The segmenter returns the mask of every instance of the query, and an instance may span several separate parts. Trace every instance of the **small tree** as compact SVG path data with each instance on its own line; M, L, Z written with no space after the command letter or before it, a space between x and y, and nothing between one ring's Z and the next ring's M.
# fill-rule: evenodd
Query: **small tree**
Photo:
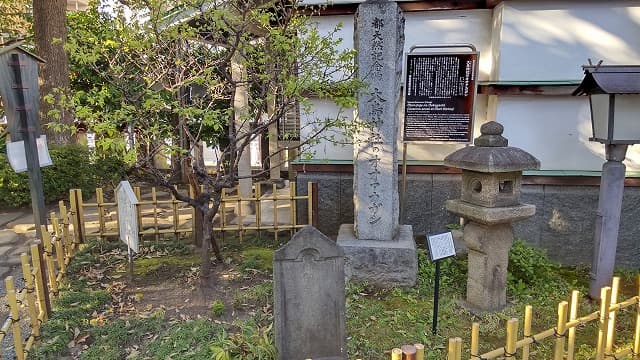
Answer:
M127 1L132 15L128 21L122 11L113 16L99 13L95 8L90 13L94 21L72 24L68 47L73 67L98 78L94 86L84 81L73 98L76 114L96 131L101 150L124 151L125 143L119 131L125 124L136 129L136 143L127 153L138 169L151 176L156 183L170 190L176 198L203 212L202 278L209 276L211 246L218 260L221 255L212 230L214 218L218 212L223 191L236 185L239 180L265 175L269 168L253 174L238 173L239 162L249 150L249 143L297 106L313 121L306 122L305 137L297 147L303 148L321 139L331 127L351 132L355 125L346 121L341 111L333 117L314 117L309 100L311 96L332 100L341 108L353 108L359 83L353 79L354 63L353 51L341 51L335 33L321 35L313 25L309 14L314 9L300 9L294 0L242 0L192 1ZM202 191L191 197L176 190L176 177L155 165L158 155L190 165L189 183ZM202 155L202 140L219 147L219 158L213 174L206 171ZM271 160L270 167L282 165ZM97 23L101 29L92 29ZM168 146L166 139L173 139Z

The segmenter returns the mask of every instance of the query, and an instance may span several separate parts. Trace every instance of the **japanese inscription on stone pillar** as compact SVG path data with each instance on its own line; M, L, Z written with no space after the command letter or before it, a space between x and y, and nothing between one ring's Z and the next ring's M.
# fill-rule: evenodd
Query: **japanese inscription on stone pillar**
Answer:
M397 156L398 118L397 108L400 92L401 63L404 39L404 19L400 9L395 2L385 1L368 1L359 6L356 23L356 44L358 51L358 76L367 84L367 88L359 95L358 120L364 124L364 129L356 135L354 147L354 196L356 237L363 240L392 240L398 227Z

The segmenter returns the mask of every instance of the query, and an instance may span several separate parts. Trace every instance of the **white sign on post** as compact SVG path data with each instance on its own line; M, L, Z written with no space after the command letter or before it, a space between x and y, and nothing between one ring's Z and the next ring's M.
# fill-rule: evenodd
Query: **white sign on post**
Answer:
M27 171L27 164L24 141L18 141L16 142L7 142L6 145L8 159L11 166L16 173ZM45 135L41 135L36 141L38 156L40 167L49 166L53 164L48 149Z
M446 258L451 257L456 255L454 243L451 231L445 233L429 236L427 242L428 244L430 257L432 261L440 260Z
M129 182L127 181L121 181L116 189L117 197L119 233L121 241L127 244L130 249L138 253L139 249L138 234L139 230L137 211L138 200Z

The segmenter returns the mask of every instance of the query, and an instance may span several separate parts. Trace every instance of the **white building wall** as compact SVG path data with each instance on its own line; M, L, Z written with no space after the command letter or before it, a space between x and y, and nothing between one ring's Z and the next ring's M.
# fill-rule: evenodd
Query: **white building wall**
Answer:
M595 62L602 59L607 64L640 64L640 1L615 0L611 1L549 1L520 0L506 1L491 10L432 11L405 13L405 52L413 45L448 43L473 43L480 51L479 80L503 81L546 81L579 80L583 76L581 66L590 58ZM543 170L568 170L597 171L601 169L605 150L601 144L588 142L590 125L587 99L568 96L477 96L473 137L479 136L479 126L489 120L495 119L505 125L505 136L509 138L510 145L520 147L532 153L541 160ZM445 156L464 145L454 144L412 143L409 147L408 160L442 161ZM340 21L345 25L341 31L344 48L353 48L353 16L326 16L317 18L319 28L327 31ZM331 160L352 160L352 147L322 143L314 147L313 158L320 161ZM629 171L640 171L640 144L630 148L626 163ZM315 116L324 112L331 113L336 111L335 106L323 101L316 101ZM357 3L357 1L334 1L334 3ZM310 116L302 114L302 124Z

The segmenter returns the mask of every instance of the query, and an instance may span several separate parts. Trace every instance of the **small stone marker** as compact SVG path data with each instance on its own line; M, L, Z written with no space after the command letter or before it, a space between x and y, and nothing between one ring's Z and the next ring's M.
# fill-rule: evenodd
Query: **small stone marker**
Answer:
M312 359L338 360L347 358L345 331L345 306L344 255L343 250L330 239L312 226L307 226L295 234L289 242L275 252L274 259L274 307L275 337L279 360Z

